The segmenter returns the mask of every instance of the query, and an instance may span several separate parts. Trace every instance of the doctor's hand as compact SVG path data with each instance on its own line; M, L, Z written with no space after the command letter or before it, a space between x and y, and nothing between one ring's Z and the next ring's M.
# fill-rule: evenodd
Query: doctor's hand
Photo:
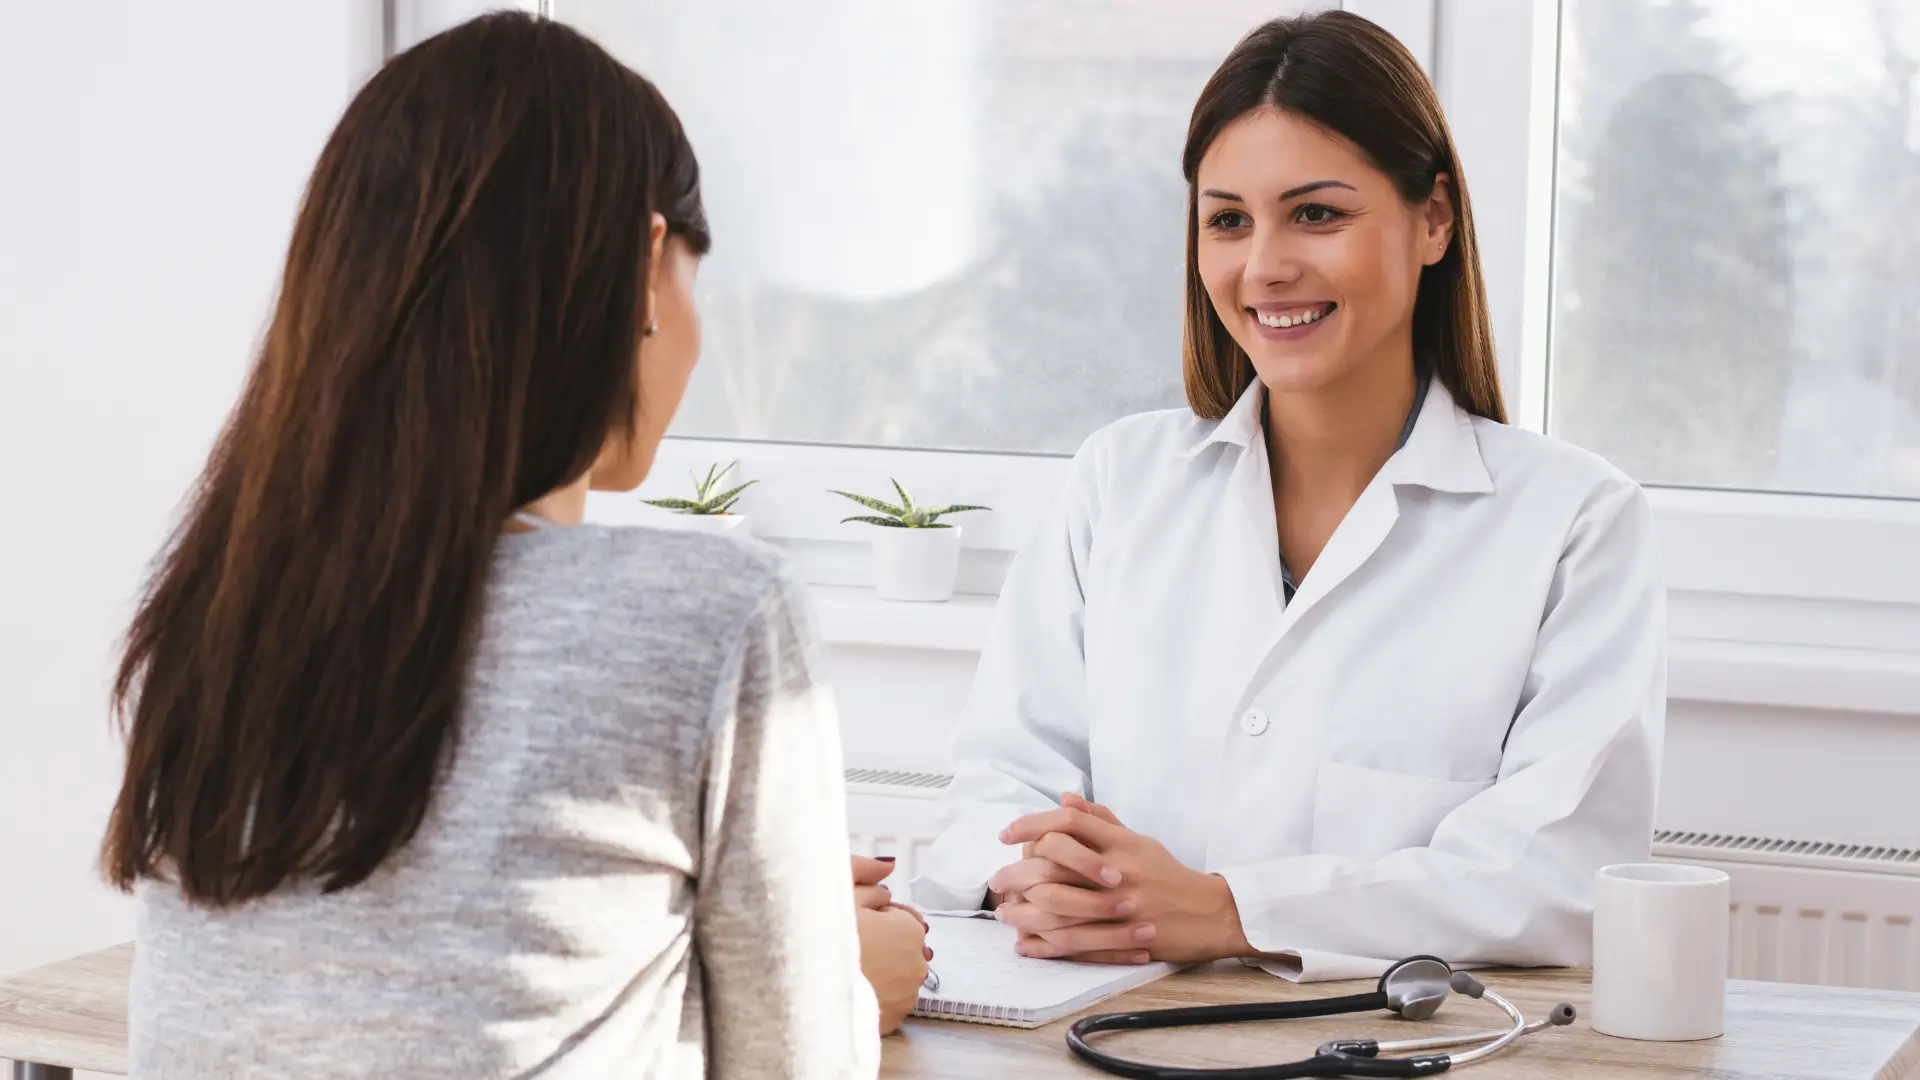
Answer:
M1069 793L1060 808L1019 818L1000 835L1003 844L1032 844L1033 857L1003 868L989 887L998 893L1019 893L996 909L996 916L1022 932L1016 949L1026 956L1108 963L1144 963L1151 959L1190 963L1254 954L1243 933L1232 894L1223 878L1186 868L1157 841L1126 828L1108 809ZM1052 864L1051 868L1035 867L1036 861Z
M1068 884L1090 889L1102 888L1098 881L1089 879L1039 854L1037 842L1028 842L1021 845L1020 859L1002 868L991 877L988 884L988 909L993 910L1023 902L1027 890L1046 884ZM1089 918L1117 916L1108 911L1103 915L1090 915Z

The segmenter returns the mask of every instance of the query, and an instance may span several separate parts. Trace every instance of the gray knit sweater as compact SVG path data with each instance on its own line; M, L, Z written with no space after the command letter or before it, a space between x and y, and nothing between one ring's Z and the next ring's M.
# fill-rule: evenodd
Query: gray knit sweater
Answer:
M141 886L131 1009L135 1077L612 1077L831 1078L875 1076L879 1052L875 998L858 968L838 730L800 594L771 548L719 536L581 526L501 537L455 753L419 834L362 885L330 896L300 885L229 911L199 910L160 881Z

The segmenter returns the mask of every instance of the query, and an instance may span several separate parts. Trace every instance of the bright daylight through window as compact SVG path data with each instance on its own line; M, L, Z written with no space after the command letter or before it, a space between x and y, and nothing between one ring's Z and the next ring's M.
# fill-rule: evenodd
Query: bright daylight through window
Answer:
M1180 342L1185 192L1178 162L1191 104L1220 59L1251 26L1304 5L1270 0L814 0L558 0L554 10L656 80L682 116L702 161L716 244L701 279L705 354L675 429L679 435L1066 454L1095 429L1130 412L1181 405Z
M1814 7L1788 0L1566 0L1562 20L1548 431L1597 451L1645 483L1920 498L1920 102L1920 6L1905 0L1830 0Z

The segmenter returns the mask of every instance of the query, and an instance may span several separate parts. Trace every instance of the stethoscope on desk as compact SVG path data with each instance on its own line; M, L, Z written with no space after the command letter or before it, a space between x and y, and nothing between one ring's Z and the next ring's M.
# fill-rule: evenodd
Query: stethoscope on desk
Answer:
M1381 977L1375 992L1319 1000L1207 1006L1097 1015L1075 1022L1066 1034L1072 1052L1090 1064L1115 1075L1153 1080L1286 1080L1325 1077L1414 1077L1430 1075L1486 1059L1525 1034L1571 1023L1575 1014L1571 1004L1557 1004L1545 1019L1528 1023L1518 1009L1466 971L1456 972L1438 958L1417 955L1397 962ZM1384 1009L1411 1021L1433 1017L1451 991L1490 1001L1508 1015L1510 1027L1467 1034L1403 1040L1342 1039L1322 1044L1311 1059L1265 1066L1193 1069L1138 1063L1103 1053L1087 1043L1088 1036L1106 1032L1273 1020L1299 1019ZM1484 1042L1470 1051L1450 1054L1425 1051ZM1415 1056L1386 1058L1380 1055L1410 1052Z

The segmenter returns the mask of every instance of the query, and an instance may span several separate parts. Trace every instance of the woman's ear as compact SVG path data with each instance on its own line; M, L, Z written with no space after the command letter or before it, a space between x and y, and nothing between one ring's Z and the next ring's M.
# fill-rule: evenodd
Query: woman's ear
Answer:
M1433 187L1423 208L1426 231L1426 246L1422 254L1424 265L1434 265L1443 258L1451 243L1455 222L1454 208L1451 196L1451 178L1444 172L1436 176Z
M664 257L668 228L664 215L655 211L651 216L648 256L646 300L642 329L650 334L657 321L657 295L660 276L664 271Z

